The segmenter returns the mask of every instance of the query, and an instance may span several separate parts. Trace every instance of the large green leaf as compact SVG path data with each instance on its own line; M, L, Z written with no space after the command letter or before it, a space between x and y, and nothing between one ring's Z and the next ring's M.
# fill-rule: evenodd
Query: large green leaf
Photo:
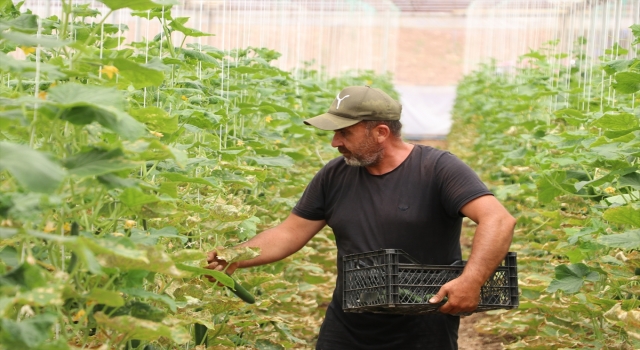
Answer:
M638 127L638 120L636 116L630 113L608 112L592 123L592 125L606 129L615 131L632 129Z
M627 186L631 187L635 189L640 189L640 173L636 172L633 172L620 177L618 181L620 187L627 187Z
M127 206L132 208L136 208L146 204L155 203L161 200L157 196L144 193L138 188L127 188L120 194L119 199L120 201Z
M146 124L149 130L164 133L175 133L179 128L177 115L172 116L164 110L154 106L149 107L133 109L129 113L137 120Z
M292 158L286 155L275 157L246 157L246 159L253 161L259 165L267 166L280 167L285 167L287 168L293 166L294 162Z
M158 294L141 289L129 288L125 288L120 290L122 292L130 296L140 298L146 300L153 300L162 302L167 305L172 312L176 312L177 308L176 304L174 299L173 299L167 295L163 294Z
M189 272L193 277L198 276L210 276L214 277L217 281L225 286L233 288L235 286L234 281L232 278L223 272L219 271L202 268L188 265L179 263L180 264L176 264L177 268L183 271Z
M64 165L69 171L69 173L82 177L95 176L102 175L122 170L130 169L139 165L139 163L133 162L124 158L124 155L121 149L115 149L110 151L98 149L90 149L90 150L75 154L64 161Z
M161 337L165 337L178 344L182 344L186 343L191 339L188 331L182 327L176 324L168 324L141 319L128 315L113 317L111 318L101 312L96 312L94 316L99 325L105 326L107 328L113 330L122 335L127 339L137 339L147 341L154 341Z
M606 235L598 237L598 242L606 246L610 247L628 249L640 249L640 230L632 230L620 234L616 234Z
M193 177L192 177L178 173L161 173L160 175L172 181L178 182L191 183L196 183L211 186L215 186L216 184L209 181L203 178Z
M4 344L9 349L36 349L49 339L53 325L57 319L55 315L47 314L42 314L17 322L3 317L0 321L2 330L0 333L0 343Z
M43 287L47 285L47 281L44 277L42 269L38 267L25 263L23 263L17 268L13 269L9 272L1 276L0 277L0 286L15 286L25 290L31 290L39 287Z
M555 186L546 178L541 177L536 184L538 191L538 200L542 203L548 203L554 200L558 196L562 194L563 192Z
M612 84L615 90L621 93L631 94L636 92L640 90L640 74L631 72L621 72L615 75L616 83Z
M95 106L112 107L124 111L126 103L123 94L115 88L105 87L93 85L74 83L66 83L50 88L48 91L47 99L56 102L62 107L90 106L91 105Z
M548 287L547 291L552 293L558 290L562 290L568 293L577 293L581 288L585 280L596 281L600 278L597 272L591 270L587 265L580 263L576 264L566 265L564 264L560 265L555 268L555 278Z
M58 39L54 37L43 36L37 37L39 36L16 32L0 32L0 38L3 38L16 44L21 46L32 47L41 46L47 48L56 48L68 45L69 42Z
M85 296L88 300L93 301L99 304L103 304L108 306L117 307L124 306L125 302L119 292L113 291L108 290L100 288L92 288L89 293Z
M164 80L164 72L150 68L127 59L121 58L113 61L114 66L118 69L118 73L123 77L130 81L136 89L140 89L152 86L158 86L162 84Z
M603 218L611 222L619 224L626 224L631 225L635 227L640 227L640 210L634 208L630 206L624 206L607 209L603 214Z
M63 168L39 151L34 150L27 146L12 143L4 141L0 141L0 170L7 170L15 179L20 184L30 191L46 193L53 193L64 179L66 174Z

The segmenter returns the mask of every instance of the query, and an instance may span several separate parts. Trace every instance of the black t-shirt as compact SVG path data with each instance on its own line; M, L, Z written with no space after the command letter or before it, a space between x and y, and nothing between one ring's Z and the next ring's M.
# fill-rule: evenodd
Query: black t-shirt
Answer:
M470 201L481 196L491 194L473 170L450 153L425 146L415 145L407 159L391 172L381 175L372 175L363 167L348 166L342 157L334 159L319 171L310 183L292 212L300 217L310 220L325 220L335 234L338 251L338 277L332 300L319 336L318 349L388 349L409 348L456 349L459 318L442 314L432 314L419 316L343 313L342 308L342 256L350 254L361 253L382 249L402 249L423 264L447 265L461 259L461 251L459 242L462 219L461 208Z

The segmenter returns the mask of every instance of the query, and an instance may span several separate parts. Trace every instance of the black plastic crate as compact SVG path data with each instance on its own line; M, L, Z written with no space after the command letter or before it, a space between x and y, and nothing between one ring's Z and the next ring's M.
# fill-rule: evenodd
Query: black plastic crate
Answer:
M429 304L428 300L439 291L440 287L461 274L466 262L462 261L451 265L422 265L402 250L396 249L384 249L366 253L343 256L343 309L347 312L366 312L404 314L423 314L436 312L443 303ZM479 312L498 309L509 309L518 308L519 302L516 253L510 251L501 265L481 288L481 298L478 308L473 312Z

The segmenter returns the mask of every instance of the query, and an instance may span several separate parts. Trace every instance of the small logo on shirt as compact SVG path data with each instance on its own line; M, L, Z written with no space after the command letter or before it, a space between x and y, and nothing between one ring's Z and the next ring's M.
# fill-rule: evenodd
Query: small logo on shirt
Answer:
M338 102L336 109L339 109L340 105L341 102L348 97L350 97L350 95L346 95L345 97L341 98L340 99L340 94L339 92L336 98Z

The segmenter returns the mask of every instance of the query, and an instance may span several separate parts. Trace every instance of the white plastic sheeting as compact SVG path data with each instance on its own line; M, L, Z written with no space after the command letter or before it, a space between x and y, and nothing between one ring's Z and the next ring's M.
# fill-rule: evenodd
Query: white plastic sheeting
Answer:
M456 95L456 86L395 86L400 95L400 101L403 106L401 120L403 124L403 137L410 140L433 139L441 139L446 137L450 130L452 124L451 111Z

